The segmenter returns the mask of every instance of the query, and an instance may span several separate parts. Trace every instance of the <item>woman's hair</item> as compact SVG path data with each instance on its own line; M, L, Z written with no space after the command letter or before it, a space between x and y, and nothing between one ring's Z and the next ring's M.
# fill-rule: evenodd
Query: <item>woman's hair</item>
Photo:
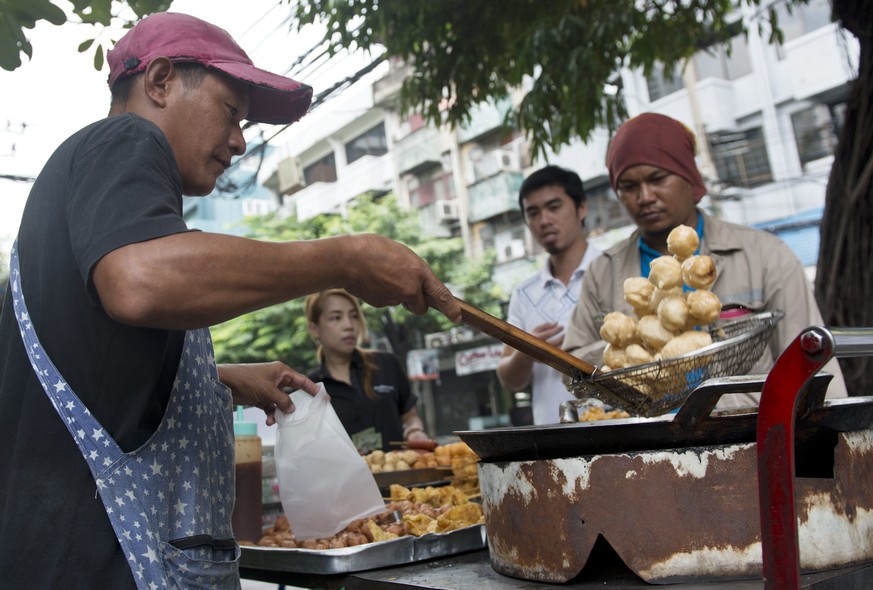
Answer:
M357 321L359 329L356 349L363 361L363 385L364 391L368 398L373 399L378 398L372 386L372 375L377 366L374 360L375 350L361 348L361 343L368 339L368 330L365 317L361 306L357 298L344 289L328 289L308 296L305 301L305 314L307 321L317 324L324 310L324 303L329 296L334 295L346 298L353 306L357 314ZM316 354L320 364L324 359L324 352L322 344L316 341L317 347Z

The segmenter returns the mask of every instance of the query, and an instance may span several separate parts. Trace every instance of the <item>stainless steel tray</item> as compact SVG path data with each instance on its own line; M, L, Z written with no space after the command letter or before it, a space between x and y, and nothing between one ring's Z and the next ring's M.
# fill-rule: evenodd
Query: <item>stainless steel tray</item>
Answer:
M449 483L453 475L450 467L426 468L374 473L373 475L378 487L388 489L393 483L407 487L422 487L423 485L444 484Z
M239 567L275 571L324 575L349 573L405 564L485 548L487 544L486 532L483 523L444 533L430 533L420 537L406 536L391 540L344 548L325 550L314 550L243 546Z

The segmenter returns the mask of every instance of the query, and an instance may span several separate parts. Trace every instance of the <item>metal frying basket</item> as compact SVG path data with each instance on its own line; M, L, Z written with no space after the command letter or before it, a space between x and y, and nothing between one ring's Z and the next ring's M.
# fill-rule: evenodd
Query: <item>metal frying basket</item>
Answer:
M713 344L681 356L603 373L597 371L590 376L574 379L569 387L579 399L592 397L636 415L649 417L666 413L680 407L691 392L707 379L745 374L754 366L768 344L773 330L784 315L783 311L771 311L746 316L733 320L715 323L707 327L713 339Z

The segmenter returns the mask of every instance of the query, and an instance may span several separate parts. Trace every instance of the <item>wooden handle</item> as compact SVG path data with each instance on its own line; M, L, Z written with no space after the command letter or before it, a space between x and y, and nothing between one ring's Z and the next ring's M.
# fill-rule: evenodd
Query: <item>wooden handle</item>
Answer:
M537 360L554 368L560 372L575 379L593 374L596 368L588 363L557 347L483 311L462 300L456 298L461 308L462 313L461 318L462 322L482 332L487 334Z

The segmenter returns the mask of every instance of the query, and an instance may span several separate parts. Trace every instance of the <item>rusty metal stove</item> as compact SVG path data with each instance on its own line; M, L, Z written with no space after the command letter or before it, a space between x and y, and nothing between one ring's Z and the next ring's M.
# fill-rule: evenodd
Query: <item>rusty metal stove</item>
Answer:
M773 557L773 538L768 525L762 541L762 513L783 516L785 511L773 503L761 512L759 498L757 412L712 412L722 394L764 390L763 400L777 395L778 386L761 376L712 380L698 388L676 415L586 423L499 429L458 433L482 458L479 473L492 568L503 574L536 581L565 582L580 574L598 537L605 539L632 572L651 584L761 577L766 570L774 580L774 568L791 572L792 560ZM829 375L811 377L830 356L820 354L808 373L796 372L790 381L799 404L789 438L796 454L796 475L791 492L799 551L798 566L805 571L823 570L871 561L873 552L873 397L823 401ZM771 446L766 448L772 462L780 463ZM761 483L780 480L772 475Z

